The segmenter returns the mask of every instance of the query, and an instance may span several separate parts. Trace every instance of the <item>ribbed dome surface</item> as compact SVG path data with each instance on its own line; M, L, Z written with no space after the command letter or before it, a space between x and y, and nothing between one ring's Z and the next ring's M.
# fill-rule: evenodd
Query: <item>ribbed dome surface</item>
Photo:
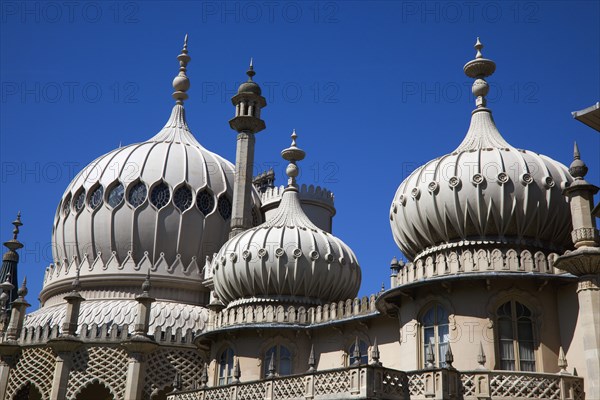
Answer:
M177 270L171 266L177 263L185 268L195 259L198 266L204 265L205 256L216 252L226 240L230 229L231 202L234 167L229 161L205 149L193 136L185 120L185 110L181 104L176 104L164 129L147 141L118 148L98 158L77 175L66 189L56 214L52 238L54 261L68 266L76 256L80 262L86 254L91 263L99 256L105 264L113 255L121 264L130 254L136 264L147 254L150 263L156 263L159 259L168 266L152 273L201 280L200 272ZM102 271L82 270L80 275L102 275ZM254 197L255 204L260 203L255 192ZM140 277L147 272L140 271Z
M548 157L526 150L518 150L505 141L496 128L490 110L480 108L474 111L468 132L464 140L454 152L433 160L418 168L400 185L392 202L390 213L391 227L395 241L408 259L413 259L425 250L444 243L459 243L464 240L524 244L551 250L559 250L570 246L570 234L571 227L569 206L561 191L572 179L564 165Z
M315 226L302 210L296 188L288 187L284 193L277 213L271 219L259 226L246 231L229 240L221 249L213 260L214 280L215 291L221 301L228 303L238 300L263 301L271 299L302 303L319 303L337 301L355 297L360 286L361 272L356 257L350 248L339 239Z

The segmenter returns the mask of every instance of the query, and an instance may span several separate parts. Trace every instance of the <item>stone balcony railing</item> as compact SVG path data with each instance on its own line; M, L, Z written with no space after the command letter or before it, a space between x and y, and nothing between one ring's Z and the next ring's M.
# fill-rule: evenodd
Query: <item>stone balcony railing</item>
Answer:
M565 272L554 267L554 262L559 254L553 253L546 255L540 251L533 253L526 249L519 253L515 250L500 247L482 242L479 250L474 251L467 249L455 248L450 245L438 249L430 254L422 254L420 258L399 268L397 272L392 272L392 287L400 286L427 279L447 277L454 275L466 274L505 273L528 273L550 275L561 275Z
M297 400L313 399L318 400L374 399L398 400L407 398L407 377L404 372L392 370L377 366L362 365L353 367L323 371L307 372L306 374L272 378L260 381L247 382L172 394L168 396L168 400Z
M306 374L267 379L260 381L237 383L224 386L202 388L194 391L178 392L168 395L168 400L298 400L302 399L327 400L367 399L376 400L484 400L584 400L583 378L566 374L548 374L538 373L482 370L464 371L443 368L404 372L371 365L365 365L340 369L304 373Z
M291 306L285 307L281 305L276 305L237 304L216 312L211 312L206 332L218 330L233 326L258 324L307 325L324 324L356 317L378 313L375 304L378 295L373 294L368 297L356 298L324 305L305 307L301 306L297 307Z

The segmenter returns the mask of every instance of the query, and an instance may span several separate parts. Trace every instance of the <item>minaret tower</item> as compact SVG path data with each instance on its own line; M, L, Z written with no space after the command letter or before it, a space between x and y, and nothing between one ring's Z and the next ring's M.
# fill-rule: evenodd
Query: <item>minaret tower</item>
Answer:
M11 240L4 242L4 246L8 249L4 254L2 258L2 264L0 268L0 285L7 282L12 283L12 287L8 292L8 298L6 299L5 306L9 307L12 302L17 298L18 279L17 274L17 266L19 259L19 255L16 250L23 248L23 244L18 240L19 229L22 225L20 212L19 212L15 221L11 222L14 226L13 233L13 237ZM0 295L2 294L3 290L0 290Z
M267 106L265 98L261 94L261 87L253 81L254 71L252 59L247 74L249 79L240 85L237 94L231 99L236 108L235 117L229 121L231 128L238 132L237 139L236 161L230 238L235 236L252 226L251 205L251 195L254 159L255 134L265 129L265 123L260 117L261 109Z

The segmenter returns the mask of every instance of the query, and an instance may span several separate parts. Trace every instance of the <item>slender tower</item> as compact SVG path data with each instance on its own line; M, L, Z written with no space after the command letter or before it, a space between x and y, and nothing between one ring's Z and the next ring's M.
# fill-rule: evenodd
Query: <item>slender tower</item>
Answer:
M2 258L2 263L0 269L0 296L5 290L7 293L4 306L8 309L10 308L10 304L18 297L17 291L18 285L17 278L17 265L19 261L19 254L16 252L24 246L18 239L19 229L22 225L20 212L19 212L15 221L11 222L14 226L12 239L4 242L4 246L8 249L4 254ZM9 282L12 286L6 285L2 285Z
M261 109L267 106L266 101L261 94L261 87L253 81L254 71L253 64L251 59L249 68L247 72L248 80L239 86L237 94L232 98L232 102L236 109L235 117L229 121L231 128L238 132L237 139L236 161L230 238L244 231L252 226L251 208L252 204L251 200L252 178L254 158L255 134L265 129L265 123L260 117Z

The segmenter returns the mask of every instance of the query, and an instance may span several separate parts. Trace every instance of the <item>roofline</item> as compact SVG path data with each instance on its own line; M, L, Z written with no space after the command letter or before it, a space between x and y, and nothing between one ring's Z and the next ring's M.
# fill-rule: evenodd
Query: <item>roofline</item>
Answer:
M574 111L571 113L574 118L595 130L600 132L600 102L598 102L591 106L584 109L578 111Z

